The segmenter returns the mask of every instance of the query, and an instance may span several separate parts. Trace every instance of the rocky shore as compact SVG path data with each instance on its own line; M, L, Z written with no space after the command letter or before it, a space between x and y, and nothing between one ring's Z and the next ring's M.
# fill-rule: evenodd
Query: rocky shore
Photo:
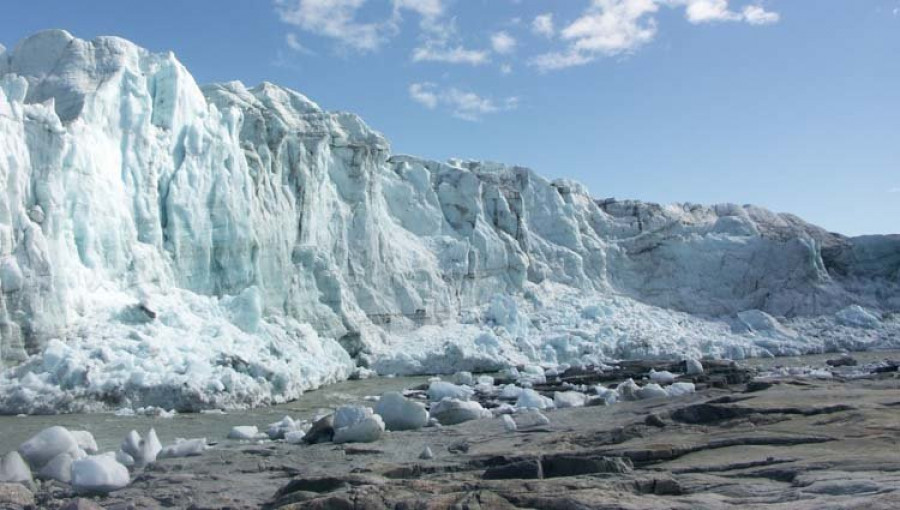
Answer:
M274 508L309 509L578 508L784 508L797 509L846 508L900 508L900 380L895 363L856 369L848 357L817 368L762 371L725 362L707 364L704 374L686 375L684 363L631 362L606 371L570 370L532 386L539 395L549 396L575 388L651 376L666 369L681 372L678 379L694 381L696 392L673 398L652 398L599 405L601 399L588 399L588 406L543 411L548 420L535 419L536 413L514 413L507 419L479 419L451 426L436 426L408 431L388 431L372 443L294 445L279 441L224 442L198 456L164 459L134 472L129 487L100 496L75 493L68 485L50 481L29 487L17 484L0 484L0 508L88 509L93 508ZM499 398L475 397L486 409L503 405ZM425 387L406 392L412 397Z

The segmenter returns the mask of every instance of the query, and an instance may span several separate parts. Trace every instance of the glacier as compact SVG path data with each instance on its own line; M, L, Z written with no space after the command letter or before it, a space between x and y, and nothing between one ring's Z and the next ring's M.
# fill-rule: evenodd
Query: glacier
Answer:
M392 153L388 141L354 114L326 111L302 94L266 82L250 89L238 81L200 86L172 53L157 55L115 36L83 41L60 29L31 35L10 50L0 47L0 306L0 413L48 413L153 406L183 410L264 405L291 400L308 390L372 369L383 375L499 370L514 365L577 365L623 358L733 358L900 347L900 236L848 237L828 232L794 216L745 205L656 204L593 197L580 183L546 179L524 167L465 160L433 161Z

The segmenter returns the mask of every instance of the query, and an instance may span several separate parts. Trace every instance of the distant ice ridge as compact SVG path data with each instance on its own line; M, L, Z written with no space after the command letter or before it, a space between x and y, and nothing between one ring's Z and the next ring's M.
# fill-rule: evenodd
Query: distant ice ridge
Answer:
M46 412L139 406L187 409L267 404L297 397L304 390L348 377L357 362L384 373L447 372L501 368L510 364L575 363L611 357L752 356L838 349L897 346L900 339L900 236L848 238L826 232L795 217L748 206L657 205L631 201L595 200L578 183L546 180L526 168L457 160L441 163L391 154L388 142L352 114L326 112L301 94L267 83L249 89L237 82L200 87L172 54L156 55L114 36L85 41L58 30L38 33L0 56L0 278L0 358L10 367L0 374L0 412Z

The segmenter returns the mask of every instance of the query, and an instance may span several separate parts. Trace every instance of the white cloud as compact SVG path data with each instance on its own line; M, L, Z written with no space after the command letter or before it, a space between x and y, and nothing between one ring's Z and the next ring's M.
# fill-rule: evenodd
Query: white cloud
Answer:
M292 33L288 33L285 38L285 42L290 49L299 53L310 55L314 55L313 51L305 47L299 40L296 35Z
M895 188L890 188L888 191L888 193L900 193L900 187L893 187Z
M551 52L542 54L535 57L531 60L531 64L535 66L540 70L544 72L562 69L586 64L592 61L593 58L583 53L574 50L570 50L566 52Z
M728 0L687 0L685 8L685 16L688 21L693 24L697 24L727 21L737 21L741 19L741 15L730 10L728 4Z
M448 19L439 17L431 19L424 19L421 26L423 42L413 50L412 57L413 62L435 62L455 64L482 65L490 62L490 52L486 50L468 48L463 45L454 18Z
M393 0L395 12L405 9L417 13L425 19L433 20L443 15L445 11L445 7L442 0Z
M448 64L483 65L491 61L492 55L513 55L520 43L508 30L490 34L489 45L473 48L465 36L458 30L447 0L273 0L282 21L306 33L332 39L341 48L364 52L375 52L399 33L406 14L418 16L418 43L411 53L412 62L435 62ZM590 0L588 7L574 19L558 27L554 12L539 13L531 22L531 31L536 35L560 41L558 47L532 57L528 62L542 72L587 64L599 58L632 53L655 40L658 30L657 15L661 8L683 9L685 18L692 24L704 24L721 22L744 22L751 25L766 25L779 22L780 15L763 7L760 0L618 0ZM286 34L287 46L296 51L308 53L297 35ZM510 27L521 21L515 20Z
M532 31L536 34L550 38L555 35L555 30L553 18L553 13L545 13L535 17L532 23Z
M578 17L559 32L561 39L568 43L564 49L544 53L533 58L529 62L543 72L587 64L599 58L631 53L656 39L658 25L655 17L661 6L684 9L685 18L692 24L697 24L732 21L743 21L752 25L763 25L775 23L780 19L779 13L768 11L758 4L746 5L740 13L730 9L728 0L592 0L590 6ZM532 24L533 32L546 34L552 26L552 18L539 22L537 17Z
M431 110L441 107L446 109L455 117L469 121L479 121L484 115L511 110L518 108L519 99L515 97L504 98L499 105L494 100L480 96L473 92L463 91L454 87L442 88L431 82L412 83L409 88L410 97L416 102Z
M766 11L763 7L756 5L749 5L744 8L742 12L744 20L751 25L764 25L777 23L780 19L780 15L776 12Z
M740 12L730 10L729 0L662 0L673 6L684 6L686 19L693 24L698 24L724 22L738 22L743 21L752 25L766 25L776 23L780 20L780 15L775 12L768 11L759 4L746 5Z
M567 51L546 53L533 59L532 64L545 71L586 64L599 56L611 56L630 52L651 41L656 35L656 20L649 16L659 10L656 0L593 0L591 6L578 18L560 31L561 38L570 42Z
M274 0L277 12L282 22L289 24L311 34L332 39L339 43L342 47L363 52L376 51L388 40L398 32L403 11L409 11L421 16L421 27L436 25L437 21L445 12L444 0L390 0L393 9L374 21L363 22L358 19L358 14L363 7L369 5L369 0Z
M427 82L423 83L414 83L409 86L409 95L414 101L421 104L429 109L433 109L437 107L438 103L438 97L434 91L434 84Z
M508 64L502 64L500 67L501 74L508 75L512 73L513 69L512 65Z
M490 61L488 51L467 49L461 46L445 47L439 44L431 44L427 43L413 50L412 60L415 62L436 62L456 64L468 64L477 66L485 64Z
M515 50L516 44L516 39L511 36L506 32L502 31L493 34L491 37L491 45L494 52L500 54L510 54Z
M364 52L377 50L385 39L387 25L383 23L364 23L356 20L357 12L367 0L276 0L275 5L281 21L313 34L336 40L345 47Z

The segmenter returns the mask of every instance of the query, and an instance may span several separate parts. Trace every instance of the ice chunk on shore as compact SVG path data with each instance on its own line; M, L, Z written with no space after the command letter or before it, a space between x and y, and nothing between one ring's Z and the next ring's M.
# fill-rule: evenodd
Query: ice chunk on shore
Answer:
M458 385L475 386L475 379L472 373L467 371L461 371L455 373L453 377L453 382Z
M482 407L480 403L473 401L466 401L447 397L438 402L433 404L430 410L431 416L439 421L441 425L453 425L473 420L488 418L492 418L492 413Z
M645 399L666 398L669 396L668 392L658 384L654 383L649 383L639 388L635 393L638 399L645 400Z
M197 438L189 439L177 438L174 444L168 445L160 449L157 459L176 458L202 455L209 447L206 438Z
M334 413L334 443L363 442L374 442L380 438L385 429L385 423L379 415L373 413L373 409L363 406L341 406Z
M133 459L135 466L141 467L155 462L162 448L161 444L154 428L150 428L146 435L142 438L136 431L132 430L124 439L120 447L122 451Z
M241 440L250 440L258 438L260 434L257 426L233 426L228 435L228 439Z
M78 492L99 493L105 493L124 488L130 483L130 476L127 468L123 465L116 461L114 454L106 454L87 457L73 461L71 467L71 484Z
M601 385L595 386L595 391L599 399L601 399L605 405L612 405L619 401L619 390L607 388Z
M382 417L386 430L410 430L422 428L427 425L429 416L428 411L422 403L412 401L404 397L398 392L388 392L383 394L375 407L374 412Z
M69 452L58 455L49 461L38 473L38 478L56 480L65 483L70 483L72 478L72 466L74 461L85 457L84 453L80 451L74 454Z
M565 392L555 392L554 395L553 402L556 408L561 408L584 407L586 400L586 395L580 392L574 391L567 391Z
M98 446L94 437L89 431L69 431L75 439L79 447L87 454L96 454L98 451Z
M450 398L462 400L469 400L474 394L474 390L466 386L462 386L444 381L435 381L430 384L427 392L429 400L433 402L438 402L446 398Z
M675 374L668 371L660 371L658 372L653 369L650 370L649 377L651 381L660 384L670 384L674 382L676 377Z
M685 396L691 394L695 392L695 384L688 382L677 382L665 388L668 397L675 398Z
M699 375L704 373L704 368L702 364L699 360L693 359L685 359L686 369L686 375Z
M519 398L523 391L523 388L520 387L513 384L507 384L500 389L499 398L509 400L514 400Z
M55 426L44 429L19 446L18 451L22 456L33 468L38 469L42 467L53 458L63 453L72 452L78 450L78 443L73 435L65 428L61 426Z
M303 427L308 427L308 425L301 421L296 421L289 416L285 416L282 420L268 425L266 434L271 440L285 439L288 434L294 432L301 432L305 434L306 429Z
M18 452L12 451L0 458L0 482L30 482L32 479L32 472L28 465Z
M554 401L551 399L540 394L534 390L526 387L521 393L516 403L517 408L549 409L551 409L555 407Z
M524 410L516 415L516 422L519 429L545 426L550 424L549 418L537 409L533 408L529 408Z
M507 432L513 432L517 431L517 426L514 420L509 414L504 414L500 416L504 426L504 427Z
M125 466L129 468L135 466L135 459L130 455L121 450L115 451L115 457L116 461Z

